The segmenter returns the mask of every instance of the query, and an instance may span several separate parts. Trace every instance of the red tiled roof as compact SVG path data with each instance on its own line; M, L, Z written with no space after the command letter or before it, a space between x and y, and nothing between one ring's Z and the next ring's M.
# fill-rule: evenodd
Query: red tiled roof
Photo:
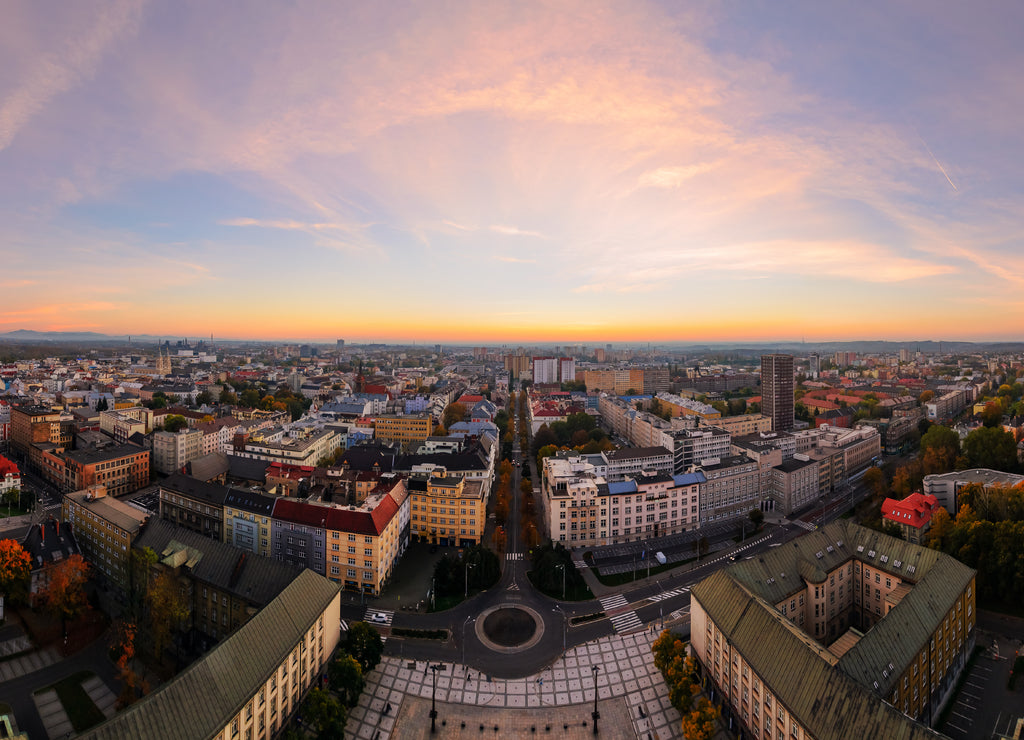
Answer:
M916 492L901 501L889 498L884 501L882 508L883 518L899 523L921 528L928 524L934 512L938 507L938 499L933 495L926 495Z
M10 474L14 476L20 476L20 472L16 464L5 457L0 456L0 478L3 478Z

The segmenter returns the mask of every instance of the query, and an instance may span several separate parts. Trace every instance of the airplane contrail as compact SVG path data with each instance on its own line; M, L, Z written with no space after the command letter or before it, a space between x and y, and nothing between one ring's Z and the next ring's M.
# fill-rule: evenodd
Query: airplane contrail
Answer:
M935 156L930 148L921 135L918 133L918 137L924 147L931 157L938 168L952 188L957 192L959 192L958 188L953 182L944 168L937 158Z

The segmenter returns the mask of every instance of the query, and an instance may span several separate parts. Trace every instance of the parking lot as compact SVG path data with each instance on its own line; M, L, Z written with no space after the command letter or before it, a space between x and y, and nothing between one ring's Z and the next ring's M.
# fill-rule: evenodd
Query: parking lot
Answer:
M939 729L955 740L986 740L998 732L1005 732L1024 712L1024 681L1018 681L1015 691L1010 691L1007 686L1010 670L1019 641L979 631L978 644L982 651L970 667L958 693L954 698L946 719Z

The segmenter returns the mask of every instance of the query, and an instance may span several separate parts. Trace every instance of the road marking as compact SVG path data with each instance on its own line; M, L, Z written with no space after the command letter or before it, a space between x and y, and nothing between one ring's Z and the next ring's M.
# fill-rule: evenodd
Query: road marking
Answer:
M686 593L690 590L685 587L675 589L648 597L648 599L653 602L658 602L682 594Z
M629 603L625 597L621 594L614 594L612 595L601 598L600 601L604 611L607 612L628 607Z
M523 553L519 552L510 552L506 554L506 560L513 561L523 560Z
M635 611L627 611L619 614L615 616L611 617L611 622L617 633L623 633L630 630L643 629L643 624Z

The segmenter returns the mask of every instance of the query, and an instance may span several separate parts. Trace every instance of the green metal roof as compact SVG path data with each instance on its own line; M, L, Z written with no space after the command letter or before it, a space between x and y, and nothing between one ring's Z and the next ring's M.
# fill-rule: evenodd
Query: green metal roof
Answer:
M170 682L109 720L78 737L93 740L178 740L184 737L200 739L215 737L246 704L262 684L266 682L338 593L340 586L307 569L303 571L280 595L228 638Z

